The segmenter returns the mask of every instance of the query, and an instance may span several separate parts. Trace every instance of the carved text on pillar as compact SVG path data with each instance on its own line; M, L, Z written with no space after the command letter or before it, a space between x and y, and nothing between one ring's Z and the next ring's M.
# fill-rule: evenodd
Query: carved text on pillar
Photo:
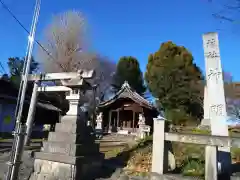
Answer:
M212 39L208 39L206 43L206 47L216 48L216 44L217 46L216 41L213 37Z
M218 81L221 77L222 72L217 69L219 68L214 68L216 69L209 69L208 76L207 74L208 80L213 79L215 79L218 84Z
M218 116L223 116L223 104L216 104L218 105L214 105L210 106L210 111L213 115Z
M220 54L218 52L214 51L210 52L208 52L204 54L206 58L209 58L207 59L212 58L216 58L220 57Z

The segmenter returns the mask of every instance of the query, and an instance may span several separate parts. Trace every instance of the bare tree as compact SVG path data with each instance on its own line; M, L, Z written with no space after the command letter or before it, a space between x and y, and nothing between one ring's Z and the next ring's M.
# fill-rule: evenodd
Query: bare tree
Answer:
M115 72L116 68L116 64L112 61L111 62L108 58L99 56L98 59L98 66L96 69L96 78L94 79L94 83L98 85L97 92L97 96L101 102L102 101L107 97L105 95L112 92L111 89L111 87L113 76Z
M115 70L115 63L95 53L88 52L87 41L88 36L86 32L86 22L81 13L74 11L69 11L62 14L55 16L49 26L45 30L43 43L44 49L46 49L48 53L42 49L39 49L38 54L39 61L43 66L45 72L65 72L76 71L79 69L84 69L89 70L94 69L97 75L89 82L93 85L97 85L95 93L91 90L85 93L85 98L82 98L82 104L87 103L89 109L94 110L97 104L96 99L102 100L106 92L109 88L111 84L112 75ZM95 98L93 98L95 94Z
M112 78L116 68L116 64L112 61L111 62L108 58L100 56L101 55L97 55L91 60L96 63L93 63L93 65L95 65L87 68L86 66L86 69L91 69L91 68L95 69L96 77L88 81L96 88L96 91L88 91L85 96L89 106L93 108L98 105L98 103L106 99L106 96L111 93L113 92L111 90Z
M39 62L43 65L44 71L49 72L67 72L75 70L88 62L85 61L91 61L90 57L88 58L82 57L86 48L86 31L85 20L80 12L74 11L67 11L67 12L54 16L51 23L46 27L44 34L43 45L47 52L41 48L38 49L38 56Z

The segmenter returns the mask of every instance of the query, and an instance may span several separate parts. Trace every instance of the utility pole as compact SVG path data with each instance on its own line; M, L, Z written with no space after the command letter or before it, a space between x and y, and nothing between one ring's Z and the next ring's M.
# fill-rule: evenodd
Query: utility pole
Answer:
M31 100L29 108L28 115L26 123L26 129L27 127L25 141L25 146L31 145L30 144L32 128L35 114L35 113L37 101L38 92L39 82L37 81L35 81L34 84L33 92L32 93Z
M25 96L27 88L28 76L31 63L31 59L32 55L34 41L36 28L37 23L40 10L40 6L41 0L36 0L36 1L33 18L31 29L28 39L28 43L27 48L26 57L24 65L23 73L20 86L18 100L16 110L16 125L14 133L14 139L12 149L10 156L10 159L8 163L9 166L6 178L6 180L14 180L18 179L18 173L21 162L24 145L25 135L26 131L26 127L22 121L22 114L25 98Z

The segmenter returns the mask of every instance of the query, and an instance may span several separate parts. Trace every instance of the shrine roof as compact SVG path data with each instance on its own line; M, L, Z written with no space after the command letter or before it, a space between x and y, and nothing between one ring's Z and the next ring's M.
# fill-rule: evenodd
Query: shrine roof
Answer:
M109 100L103 102L99 104L98 108L103 108L110 105L115 102L119 99L123 99L126 98L130 99L141 106L143 106L149 109L151 109L156 110L156 109L149 101L144 98L139 94L131 88L127 81L125 81L121 88L116 94L116 95Z

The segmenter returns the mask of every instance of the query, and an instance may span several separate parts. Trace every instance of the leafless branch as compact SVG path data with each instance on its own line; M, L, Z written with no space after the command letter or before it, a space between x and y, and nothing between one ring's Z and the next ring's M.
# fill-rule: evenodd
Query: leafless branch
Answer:
M81 13L74 11L69 11L58 15L54 17L51 24L47 27L45 31L43 45L48 51L51 55L51 58L41 49L38 50L38 54L39 62L42 63L45 72L63 72L76 71L79 69L84 69L89 70L94 69L96 73L96 77L90 81L91 85L98 84L96 93L96 98L101 99L106 92L106 90L110 88L112 78L111 74L115 71L115 63L114 63L106 58L96 54L97 53L89 53L87 50L87 44L86 25L85 27L86 22ZM84 96L86 96L81 100L88 103L91 108L95 102L94 96L92 91L88 91Z
M89 59L83 58L82 55L86 47L86 33L85 20L80 12L74 11L67 11L67 12L54 16L52 21L46 29L44 35L43 45L51 55L51 57L39 48L38 51L38 60L42 63L43 67L46 72L66 72L75 70L82 67L81 66L87 62L84 61L89 61Z

